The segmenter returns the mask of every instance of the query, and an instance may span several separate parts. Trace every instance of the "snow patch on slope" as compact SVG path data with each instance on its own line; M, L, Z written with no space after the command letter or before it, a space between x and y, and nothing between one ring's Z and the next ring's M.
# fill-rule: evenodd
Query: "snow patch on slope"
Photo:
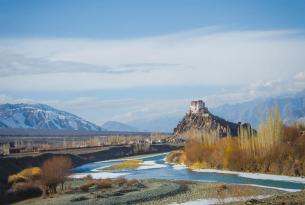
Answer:
M39 104L2 104L0 107L0 127L17 128L48 129L77 130L98 131L102 129L100 127L77 116L70 113L55 109L47 105Z

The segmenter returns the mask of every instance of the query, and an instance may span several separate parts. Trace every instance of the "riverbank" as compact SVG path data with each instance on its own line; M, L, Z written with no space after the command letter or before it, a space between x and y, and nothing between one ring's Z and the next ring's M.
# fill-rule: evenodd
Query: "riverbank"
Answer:
M246 202L248 203L242 202L236 203L236 205L243 205L248 204L246 205L255 204L259 204L263 205L267 204L269 205L288 204L305 204L305 191L302 191L293 193L288 193L272 196L265 199L259 199Z
M249 186L235 185L226 185L218 183L202 182L180 181L159 180L153 179L139 181L140 186L126 187L121 187L113 186L112 188L102 189L90 189L87 191L80 191L77 187L86 179L73 179L71 185L71 190L67 192L58 194L50 198L43 199L41 198L37 198L24 201L17 203L19 205L28 205L30 204L35 205L46 204L51 205L64 204L88 204L86 205L101 204L111 205L118 204L129 204L160 205L180 203L206 199L217 198L220 202L228 197L247 197L250 199L261 196L267 196L283 194L286 192L276 190Z
M50 198L42 198L27 200L19 203L24 204L57 204L141 204L153 205L158 204L190 204L233 203L243 203L237 201L253 201L262 200L262 198L282 196L287 191L296 191L303 188L302 182L300 187L291 186L290 188L286 182L280 182L264 179L265 183L259 183L260 179L256 179L244 178L226 173L214 173L210 169L208 173L189 171L187 167L180 165L171 165L164 162L166 154L162 154L144 155L113 159L95 163L91 163L78 167L66 183L66 188ZM108 171L103 168L121 164L125 162L132 162L136 160L143 160L136 169ZM138 182L139 186L132 187L126 186L119 186L116 181L125 181L124 184L134 184L133 181ZM284 184L274 184L273 188L268 186L272 186L272 182ZM113 186L109 186L109 181L112 181ZM106 189L100 188L100 183L103 188L106 184ZM125 180L116 180L125 177ZM220 182L216 179L220 176ZM203 178L199 177L202 174ZM227 178L227 180L222 179Z
M154 144L150 145L149 149L143 150L136 148L132 145L112 146L94 150L88 149L86 153L83 148L78 154L77 150L73 150L73 153L67 152L55 152L36 154L32 156L28 156L10 157L0 158L0 196L8 188L7 181L8 176L16 173L26 168L31 167L40 167L44 161L51 158L55 156L63 156L70 159L74 167L82 165L87 163L107 160L120 158L125 157L145 154L149 154L167 152L178 149L183 148L180 146L168 144Z
M173 196L168 196L157 200L149 201L142 204L145 205L149 205L184 204L222 204L227 202L227 199L236 199L242 201L264 197L269 197L275 195L280 195L286 193L283 191L272 189L240 185L229 185L220 183L204 182L198 182L178 181L176 182L182 184L186 187L185 191Z
M174 169L189 169L195 172L208 173L215 173L226 174L235 175L246 178L257 179L268 180L285 181L299 183L304 183L305 185L305 177L303 176L292 176L273 174L269 172L269 173L252 172L227 170L217 169L210 168L202 163L186 164L185 153L181 150L176 150L178 151L173 151L169 153L166 157L166 162L174 165Z

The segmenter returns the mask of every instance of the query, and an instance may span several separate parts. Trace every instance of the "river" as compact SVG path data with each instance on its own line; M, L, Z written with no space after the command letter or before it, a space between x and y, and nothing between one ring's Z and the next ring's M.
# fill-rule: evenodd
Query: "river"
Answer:
M233 184L240 184L267 187L290 191L297 191L305 188L305 178L289 177L272 175L244 173L238 172L223 172L215 170L198 170L194 171L182 166L170 164L166 163L165 158L166 154L146 155L105 161L90 163L74 168L72 176L76 178L85 176L90 174L94 178L112 178L120 176L127 178L145 179L148 178L176 180L190 180L208 182L217 182ZM101 169L104 167L109 166L130 159L143 159L144 162L138 169L130 171L106 171Z

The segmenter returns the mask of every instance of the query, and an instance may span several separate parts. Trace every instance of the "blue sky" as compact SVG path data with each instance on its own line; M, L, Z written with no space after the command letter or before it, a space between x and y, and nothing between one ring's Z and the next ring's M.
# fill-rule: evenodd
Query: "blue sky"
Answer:
M247 1L239 0L197 1L193 0L119 1L102 1L58 0L42 1L0 0L0 103L39 102L72 112L98 124L111 120L115 120L135 124L140 121L171 117L177 120L185 113L190 100L201 98L205 100L210 107L228 103L240 102L259 97L265 97L300 91L305 88L305 20L305 1L297 0L265 0Z
M305 2L302 0L257 0L253 1L235 0L228 1L226 0L156 0L152 1L132 0L122 1L124 0L90 0L90 2L83 0L55 0L49 1L29 0L25 1L15 0L1 0L0 14L1 24L1 31L0 35L6 37L73 37L96 38L125 38L157 35L187 30L204 27L217 26L240 29L288 29L305 28Z

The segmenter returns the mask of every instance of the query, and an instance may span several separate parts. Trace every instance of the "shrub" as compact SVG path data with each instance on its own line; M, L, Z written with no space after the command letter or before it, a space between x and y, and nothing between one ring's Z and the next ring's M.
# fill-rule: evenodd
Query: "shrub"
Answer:
M228 188L225 184L222 184L217 187L219 191L220 190L224 190Z
M89 174L87 175L82 179L87 180L93 180L93 179L92 175Z
M38 184L29 182L19 182L21 183L17 183L12 186L9 191L12 192L25 192L27 191L36 189L41 191L41 190Z
M89 188L95 185L95 182L91 181L92 182L88 182L84 184L80 185L79 189L85 192L86 192L90 189Z
M14 175L10 175L8 178L8 183L12 184L15 183L21 182L25 182L26 180L23 176L19 176L18 174Z
M18 173L14 175L9 176L8 178L8 182L12 184L12 183L23 182L31 180L35 180L40 178L41 176L41 169L38 167L34 167L30 168L27 168Z
M110 179L100 179L99 181L98 179L96 186L97 184L97 188L103 189L104 188L111 188L113 184L113 181Z
M172 163L180 164L183 163L182 158L183 151L181 150L176 150L178 151L173 151L169 153L166 157L166 161Z
M121 186L122 185L126 184L127 182L127 180L123 177L118 177L115 179L115 183Z
M193 169L204 169L209 168L209 164L207 162L203 161L201 162L197 162L193 163L190 167Z
M137 186L141 183L136 179L130 179L132 180L128 180L126 184L128 186Z
M4 202L10 204L14 202L30 198L37 197L42 195L42 190L38 184L30 182L20 182L12 185L13 186L9 189L4 197Z

